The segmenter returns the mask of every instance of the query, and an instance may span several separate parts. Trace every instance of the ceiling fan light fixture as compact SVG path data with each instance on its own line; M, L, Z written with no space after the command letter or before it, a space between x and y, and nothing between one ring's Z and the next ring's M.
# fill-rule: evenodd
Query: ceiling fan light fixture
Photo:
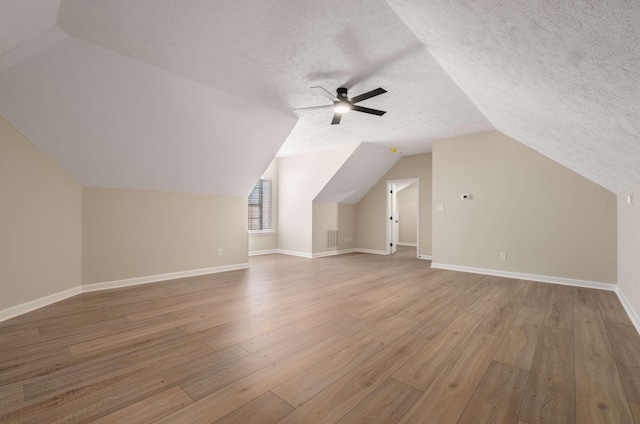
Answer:
M350 111L352 106L351 104L345 101L335 102L334 111L336 113L342 114L346 113Z

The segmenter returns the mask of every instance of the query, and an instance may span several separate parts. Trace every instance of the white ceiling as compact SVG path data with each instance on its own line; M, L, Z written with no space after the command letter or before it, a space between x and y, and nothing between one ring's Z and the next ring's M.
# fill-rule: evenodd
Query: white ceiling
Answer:
M524 1L476 0L459 1L443 0L388 0L390 4L439 62L497 129L614 192L619 192L640 181L640 2L636 0L615 0L588 2L534 0Z
M241 196L247 195L265 170L295 123L295 117L276 111L68 36L63 40L0 73L0 113L83 185Z
M382 148L396 147L405 154L431 151L431 140L496 128L616 193L640 181L640 35L640 3L633 1L573 2L474 0L341 0L215 0L166 0L158 3L147 0L0 0L0 113L83 184L120 187L246 195L277 152L284 156L363 141ZM292 113L289 109L329 103L309 88L317 84L330 90L347 85L352 96L382 86L389 93L364 101L361 105L389 111L382 117L350 112L338 126L330 126L331 110ZM354 172L366 170L367 164L356 161Z
M320 202L335 202L357 204L369 191L393 166L402 156L398 153L393 153L389 150L367 143L361 143L313 200Z
M60 5L60 0L0 0L0 55L4 54L19 46L29 40L34 38L51 29L55 26Z
M420 43L384 0L349 1L285 0L225 0L165 1L150 7L147 0L113 0L109 1L63 0L57 25L71 35L200 82L280 110L331 103L309 88L318 84L333 92L340 86L347 86L353 96L382 86L388 93L366 101L361 105L388 111L382 118L355 112L345 116L341 125L330 126L332 110L298 112L299 121L280 152L280 156L304 153L343 144L366 141L390 147L401 146L405 154L428 152L434 139L493 129L486 119Z

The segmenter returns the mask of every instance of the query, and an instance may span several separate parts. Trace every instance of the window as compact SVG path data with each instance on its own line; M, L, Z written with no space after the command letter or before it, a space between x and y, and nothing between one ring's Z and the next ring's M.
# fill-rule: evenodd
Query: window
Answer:
M249 231L272 231L271 212L272 188L272 183L270 180L260 179L249 196L248 201L248 227Z

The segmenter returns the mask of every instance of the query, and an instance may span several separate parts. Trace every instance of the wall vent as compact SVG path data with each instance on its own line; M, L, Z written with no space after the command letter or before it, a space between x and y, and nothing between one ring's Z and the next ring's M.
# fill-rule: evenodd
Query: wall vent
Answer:
M329 249L337 249L338 247L338 229L328 229L326 233L326 248Z

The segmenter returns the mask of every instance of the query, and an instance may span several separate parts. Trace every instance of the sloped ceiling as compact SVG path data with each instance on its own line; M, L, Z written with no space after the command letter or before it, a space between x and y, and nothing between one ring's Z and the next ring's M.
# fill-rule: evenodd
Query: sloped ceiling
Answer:
M343 1L339 0L220 0L162 1L150 6L147 0L113 0L107 1L63 0L57 24L70 35L205 84L281 111L331 103L309 88L320 84L332 92L345 85L353 96L383 86L389 93L366 101L361 105L389 111L383 118L354 112L345 116L341 125L331 126L332 110L296 112L300 120L282 147L279 157L365 141L389 147L401 147L405 154L428 152L434 139L493 129L491 125L392 10L384 0Z
M619 192L640 181L640 2L633 0L615 0L591 2L580 2L535 0L527 1L473 0L462 1L440 0L389 0L388 2L437 60L497 129L614 192Z
M402 157L397 153L393 153L378 146L365 143L361 143L328 182L314 200L318 202L358 203L361 199L393 166Z
M283 156L363 142L385 148L395 147L407 154L431 151L431 140L496 128L616 193L640 181L640 38L639 3L634 1L573 2L473 0L350 0L261 0L169 0L155 3L147 0L0 0L0 113L83 184L239 195L246 195L277 152ZM331 90L344 85L354 95L382 86L390 92L366 101L362 105L389 111L382 117L350 112L339 126L330 126L331 110L291 113L291 109L328 103L309 88L317 84Z
M63 40L0 73L0 113L83 185L242 196L247 195L275 154L295 123L295 117L281 113L68 36Z

